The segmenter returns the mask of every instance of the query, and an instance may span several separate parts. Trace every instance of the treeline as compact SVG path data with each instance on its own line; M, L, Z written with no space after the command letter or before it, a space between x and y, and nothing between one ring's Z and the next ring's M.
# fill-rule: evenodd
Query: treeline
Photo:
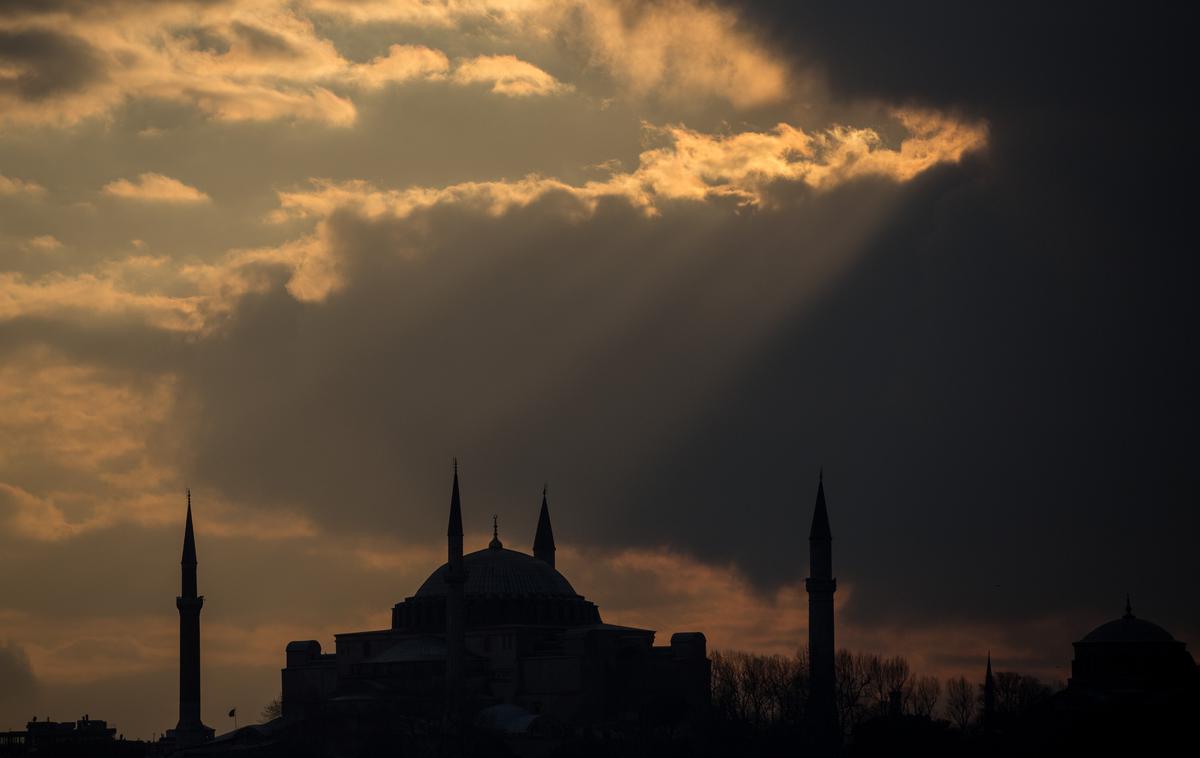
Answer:
M840 650L835 659L836 684L835 695L840 726L847 737L853 736L866 722L883 718L908 717L931 722L938 721L965 733L980 726L983 707L983 684L960 677L941 681L935 677L915 673L903 656L888 657ZM794 656L762 655L737 651L715 651L712 655L712 703L716 719L730 729L747 733L786 734L803 732L808 703L809 663L805 650ZM1025 712L1048 701L1055 690L1035 678L1011 672L995 673L995 715L1000 720Z

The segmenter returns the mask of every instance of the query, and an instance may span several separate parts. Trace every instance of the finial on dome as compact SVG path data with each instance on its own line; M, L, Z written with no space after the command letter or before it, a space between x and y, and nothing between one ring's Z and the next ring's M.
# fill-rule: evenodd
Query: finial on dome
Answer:
M489 545L489 549L500 549L504 546L498 537L498 518L497 514L493 514L493 537Z
M1127 593L1126 601L1125 614L1124 618L1129 619L1134 618L1131 605L1130 595Z

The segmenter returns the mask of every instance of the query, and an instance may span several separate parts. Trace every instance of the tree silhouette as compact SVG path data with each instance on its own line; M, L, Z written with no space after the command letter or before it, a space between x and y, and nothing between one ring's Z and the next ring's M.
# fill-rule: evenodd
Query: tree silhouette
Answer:
M915 715L927 718L932 718L941 694L941 685L937 678L930 676L920 676L915 679L915 683L912 689L911 704L911 712Z
M263 707L260 715L263 722L267 722L282 717L282 705L281 696L276 696Z
M947 685L946 713L951 722L964 732L968 730L974 719L976 711L976 705L975 688L962 676L948 680Z

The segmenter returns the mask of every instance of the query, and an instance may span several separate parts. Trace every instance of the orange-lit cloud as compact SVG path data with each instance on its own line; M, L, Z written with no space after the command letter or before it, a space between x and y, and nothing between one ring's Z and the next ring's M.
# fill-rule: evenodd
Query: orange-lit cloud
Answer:
M127 277L130 272L146 268L139 258L101 264L95 271L77 274L51 273L42 277L32 278L16 273L0 273L0 321L32 316L71 320L100 317L118 320L129 319L172 331L193 331L203 327L204 322L195 299L135 289Z
M28 249L44 253L51 252L62 247L63 243L53 235L41 235L28 239L23 245Z
M357 120L354 91L417 80L448 80L459 84L485 82L493 93L514 96L560 92L570 90L538 67L509 54L465 58L453 80L448 78L450 63L443 51L420 45L392 44L385 54L362 63L350 59L320 34L303 6L277 0L270 2L237 1L213 5L170 3L110 7L106 13L46 14L35 7L0 20L0 33L18 40L12 57L6 59L5 46L0 46L0 83L7 81L13 86L0 87L0 125L73 124L87 118L104 117L131 100L186 102L217 121L305 120L345 127ZM50 90L48 96L26 97L22 93L37 87Z
M389 48L387 55L378 57L367 63L350 68L346 78L361 86L378 88L390 83L395 83L418 79L441 78L450 68L449 60L443 52L423 46L417 46L393 44Z
M602 2L582 4L580 12L586 20L581 34L588 42L595 62L611 70L635 95L659 94L674 100L701 97L721 97L740 109L781 101L788 93L788 71L761 44L740 28L735 13L706 4L675 0L661 3Z
M165 330L203 332L219 324L246 294L266 291L283 271L288 291L299 301L320 302L344 285L340 257L332 245L326 220L339 210L350 210L369 218L405 218L419 210L445 204L496 217L554 195L571 200L554 210L581 218L591 215L603 199L619 200L654 217L664 202L702 202L725 199L747 206L770 206L772 189L782 183L797 183L822 191L868 175L903 183L938 163L952 163L986 144L986 126L965 123L934 113L899 111L895 118L909 131L897 146L889 146L874 130L837 127L813 134L783 123L769 131L710 136L681 126L646 127L648 135L666 143L641 152L637 169L578 184L535 175L508 181L465 182L441 187L381 189L365 181L310 180L311 188L281 191L271 220L306 219L317 221L314 231L279 245L231 250L210 263L181 263L167 257L139 255L106 261L92 270L70 275L55 273L34 279L15 273L0 274L0 320L32 315L68 317L90 313L137 320ZM121 179L104 186L104 194L123 199L176 204L206 203L209 199L202 191L160 174L144 173L135 181Z
M0 174L0 196L13 196L22 195L39 197L45 194L45 189L39 183L35 182L7 176Z
M181 204L209 203L210 198L203 192L176 179L157 173L141 173L135 180L119 179L106 184L101 191L107 195L127 200Z
M627 93L635 97L654 95L675 101L712 97L725 99L739 109L782 101L789 93L789 71L748 31L740 27L736 13L693 0L641 3L619 0L459 0L435 3L382 0L306 0L304 5L309 11L357 25L383 21L424 28L445 29L486 26L494 36L537 39L566 38L584 52L587 65L609 72Z
M482 56L462 61L458 66L454 74L454 80L461 84L481 84L490 85L490 90L497 94L513 96L537 96L553 94L571 89L541 69L512 55L497 55L495 56Z
M609 179L576 185L534 175L516 181L468 182L440 188L413 187L402 190L380 190L365 181L312 180L313 189L279 192L280 208L271 218L277 222L292 217L323 217L342 207L353 207L368 216L390 215L404 217L421 208L443 203L461 204L495 216L528 204L550 192L565 193L590 209L602 197L619 197L652 213L657 200L693 200L729 197L749 206L765 204L770 186L778 182L801 182L816 189L827 189L865 175L905 182L938 163L952 163L986 143L986 126L965 124L937 114L900 111L896 118L911 131L896 148L887 146L876 130L836 127L814 135L784 123L767 132L744 132L726 136L703 134L681 126L645 127L650 134L668 141L665 146L641 152L638 169L629 173L614 172Z

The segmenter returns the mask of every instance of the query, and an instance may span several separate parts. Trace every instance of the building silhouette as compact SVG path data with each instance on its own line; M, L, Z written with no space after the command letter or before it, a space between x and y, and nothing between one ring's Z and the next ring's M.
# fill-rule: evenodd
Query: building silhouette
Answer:
M201 702L200 645L200 613L205 599L197 592L197 556L192 516L190 488L187 492L187 511L181 565L182 582L181 593L176 599L180 622L179 695L179 718L176 727L166 732L163 739L179 748L186 748L212 739L215 731L202 723L200 706Z
M836 582L832 570L832 537L825 496L822 471L820 475L809 538L810 550L810 576L805 580L809 601L809 638L810 686L809 703L810 725L817 743L832 743L840 737L835 698L835 664L834 597Z
M1161 626L1135 616L1127 596L1124 616L1102 624L1073 644L1075 653L1072 663L1072 675L1068 682L1068 692L1076 702L1092 702L1096 704L1131 704L1170 698L1180 693L1194 691L1198 683L1197 667L1184 642L1177 640Z
M61 756L65 758L133 758L146 755L146 743L125 740L123 736L118 737L116 728L108 725L105 720L92 719L86 714L76 721L58 722L48 719L40 720L36 717L29 721L24 731L0 731L0 757L17 756Z
M288 643L282 678L283 721L331 724L344 719L441 722L455 730L460 726L484 726L508 733L538 734L608 723L642 723L698 711L708 703L710 665L702 632L674 633L668 646L654 646L655 631L605 623L596 605L577 592L555 565L555 547L547 496L544 489L532 555L504 547L495 518L491 542L483 549L464 554L463 507L456 464L452 486L447 533L447 563L435 569L413 595L393 605L390 628L335 635L335 651L326 654L315 639Z

